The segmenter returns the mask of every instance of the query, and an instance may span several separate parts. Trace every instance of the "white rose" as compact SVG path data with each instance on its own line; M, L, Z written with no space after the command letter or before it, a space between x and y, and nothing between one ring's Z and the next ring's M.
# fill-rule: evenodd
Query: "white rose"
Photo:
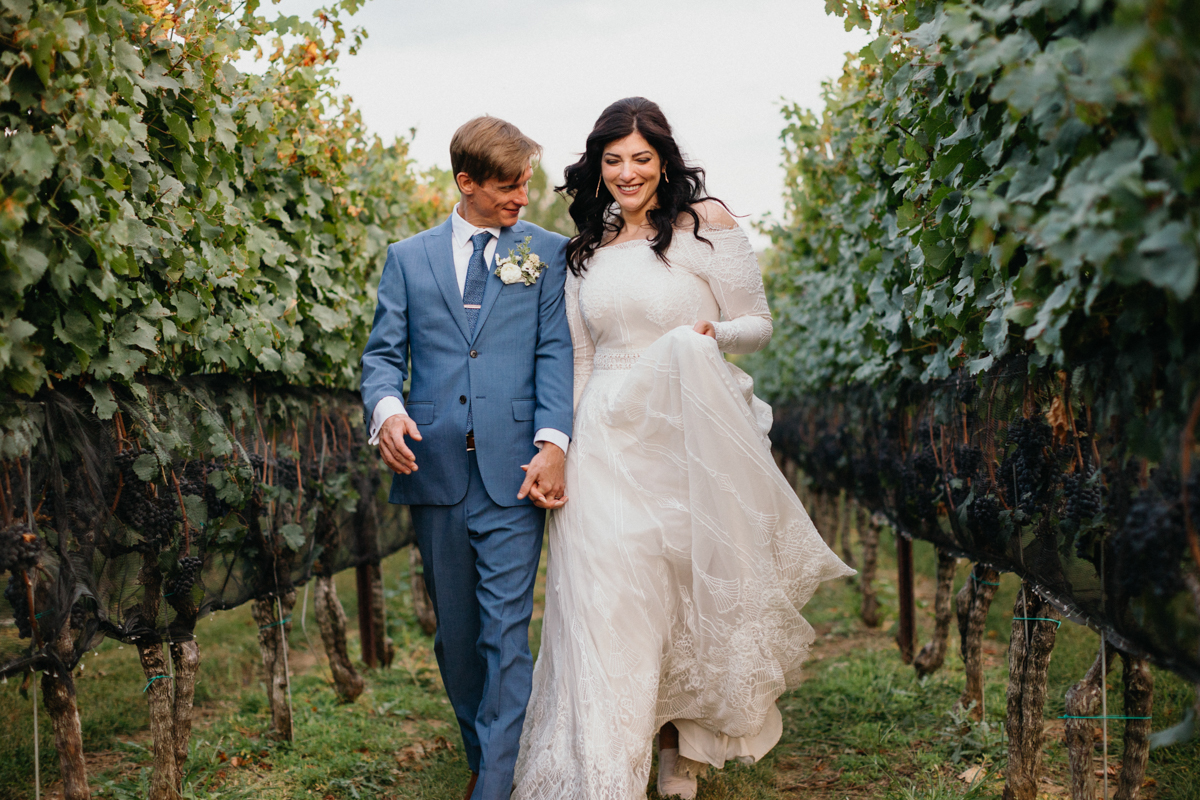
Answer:
M522 280L521 268L515 264L511 263L505 263L500 266L499 276L504 284L511 284Z

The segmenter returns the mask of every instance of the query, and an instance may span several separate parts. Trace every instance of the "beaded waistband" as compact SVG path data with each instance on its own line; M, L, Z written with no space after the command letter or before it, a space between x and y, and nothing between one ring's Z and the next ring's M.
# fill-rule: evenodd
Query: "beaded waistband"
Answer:
M594 355L593 364L595 370L627 370L632 368L643 354L639 351L597 350Z

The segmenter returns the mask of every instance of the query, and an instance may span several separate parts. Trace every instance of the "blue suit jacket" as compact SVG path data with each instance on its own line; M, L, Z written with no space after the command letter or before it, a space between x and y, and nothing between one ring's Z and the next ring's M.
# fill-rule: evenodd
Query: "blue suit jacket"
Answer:
M450 505L460 502L467 492L468 466L465 444L468 402L472 404L477 460L486 491L498 505L509 507L531 502L516 497L526 473L519 468L535 457L534 431L548 427L570 434L572 422L573 378L572 349L564 302L566 238L525 221L501 230L495 257L502 258L531 235L531 249L547 265L534 285L502 283L491 264L474 336L470 332L454 270L450 219L441 225L389 246L372 330L362 358L361 390L368 426L376 404L386 395L398 396L411 370L410 392L404 405L424 437L419 441L408 440L419 469L411 475L394 474L390 495L393 504Z

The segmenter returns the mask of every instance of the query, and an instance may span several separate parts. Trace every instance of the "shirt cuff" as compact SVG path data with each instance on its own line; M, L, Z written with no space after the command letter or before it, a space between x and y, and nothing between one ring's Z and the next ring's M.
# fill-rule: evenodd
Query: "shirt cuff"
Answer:
M534 442L540 449L541 442L549 442L559 447L566 454L569 445L570 437L562 432L552 428L542 428L535 433Z
M372 413L369 442L370 445L379 445L379 433L385 421L392 416L406 413L402 400L395 396L386 396L379 401Z

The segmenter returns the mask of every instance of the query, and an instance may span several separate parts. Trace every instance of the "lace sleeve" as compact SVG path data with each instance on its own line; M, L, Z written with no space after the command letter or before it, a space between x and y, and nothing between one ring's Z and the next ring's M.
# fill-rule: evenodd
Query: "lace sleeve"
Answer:
M723 353L742 354L756 352L767 345L772 335L772 322L760 269L750 241L744 231L729 218L730 226L709 223L703 227L700 234L714 244L702 274L708 284L721 310L722 320L714 322L718 346Z
M565 287L566 310L573 348L574 359L574 408L578 406L579 400L592 372L595 346L588 328L583 318L579 303L579 293L581 279L568 271Z

